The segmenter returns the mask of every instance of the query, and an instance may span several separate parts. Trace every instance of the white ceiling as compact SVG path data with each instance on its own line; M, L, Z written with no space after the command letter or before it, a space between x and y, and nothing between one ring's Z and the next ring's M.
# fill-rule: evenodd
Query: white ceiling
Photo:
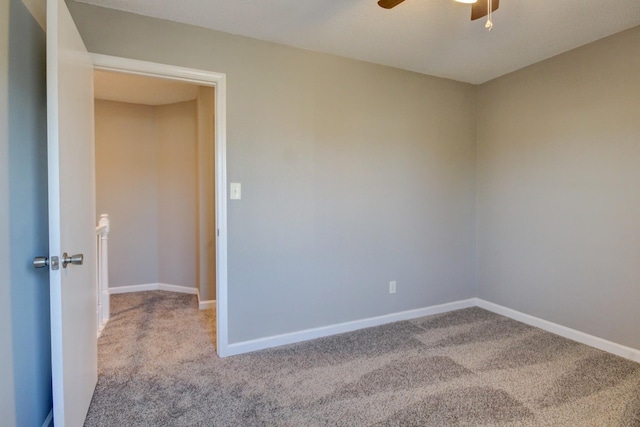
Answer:
M199 86L170 80L97 70L94 73L94 98L98 99L154 106L176 103L196 99Z
M470 21L470 6L449 0L408 0L391 10L381 9L373 0L78 0L87 3L204 27L321 52L325 52L471 83L480 83L623 30L640 25L640 0L501 0L499 9L494 14L494 29L490 32L484 28L485 20Z

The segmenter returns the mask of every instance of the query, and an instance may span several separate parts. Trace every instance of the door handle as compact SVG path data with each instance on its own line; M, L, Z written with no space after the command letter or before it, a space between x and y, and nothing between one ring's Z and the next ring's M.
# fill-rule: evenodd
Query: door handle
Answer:
M63 255L63 268L66 268L68 264L77 265L82 265L83 263L83 254L78 254L71 256L67 256L69 255L65 252Z
M33 265L35 269L40 268L48 267L49 263L48 257L42 256L38 257L35 257L33 261Z

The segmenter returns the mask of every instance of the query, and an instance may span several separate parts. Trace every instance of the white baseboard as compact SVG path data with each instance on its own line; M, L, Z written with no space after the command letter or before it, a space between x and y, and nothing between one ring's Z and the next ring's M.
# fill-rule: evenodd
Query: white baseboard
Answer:
M206 300L200 301L199 299L199 309L202 310L211 308L216 307L216 300Z
M52 408L48 415L44 422L43 421L42 427L48 427L52 426L53 416L53 410Z
M105 327L107 322L101 324L98 329L97 334L97 338L99 339Z
M399 321L412 319L476 306L558 335L575 341L619 356L633 361L640 362L640 350L628 347L557 324L493 303L477 298L464 300L413 310L360 320L268 337L229 344L224 356L230 356L309 340Z
M224 353L225 357L309 340L405 320L457 310L476 306L558 335L575 341L619 356L633 361L640 362L640 350L632 348L619 344L527 314L478 298L473 298L439 305L337 324L235 343L229 344ZM200 301L199 289L195 288L158 283L108 288L110 294L159 290L192 294L197 295L199 309L201 310L216 306L216 300L210 300Z
M541 329L572 340L640 363L640 350L628 347L554 323L493 303L477 298L475 304L479 307Z
M109 293L110 295L114 294L127 293L148 291L159 290L158 283L151 283L149 284L145 284L125 286L109 287Z
M201 310L210 308L216 306L216 300L208 300L200 301L199 288L181 286L162 283L151 283L149 284L145 284L125 286L109 287L109 294L113 294L128 293L150 291L158 290L189 294L193 294L197 296L198 304L198 308ZM99 337L103 329L99 329L98 336Z
M180 293L194 294L197 295L198 293L198 289L194 287L190 287L174 285L169 284L159 283L158 285L158 289L164 291L168 291Z
M177 293L197 294L199 289L192 287L181 286L162 283L150 283L148 284L144 284L127 286L123 286L109 287L109 294L115 294L137 292L160 290L164 291L179 292Z
M231 356L263 349L301 342L309 340L381 325L431 315L443 313L460 309L472 307L476 305L476 301L473 299L464 300L412 310L343 323L273 336L230 344L228 346L224 356Z

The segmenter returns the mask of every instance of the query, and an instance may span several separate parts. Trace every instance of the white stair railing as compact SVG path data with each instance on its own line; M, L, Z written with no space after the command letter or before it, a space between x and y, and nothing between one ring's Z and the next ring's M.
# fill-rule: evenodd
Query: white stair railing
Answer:
M97 238L97 318L97 330L99 335L109 319L109 292L108 269L108 237L110 229L109 218L108 214L101 214L98 225L96 228Z

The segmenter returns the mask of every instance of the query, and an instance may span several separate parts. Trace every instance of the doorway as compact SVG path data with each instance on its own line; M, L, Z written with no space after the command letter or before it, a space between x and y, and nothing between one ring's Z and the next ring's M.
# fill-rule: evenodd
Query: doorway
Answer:
M197 266L197 289L201 299L200 308L207 308L214 304L216 308L216 349L219 356L225 356L227 349L227 324L226 277L227 273L226 214L226 77L222 74L102 55L91 54L96 72L111 72L125 74L131 76L140 76L164 79L176 83L184 83L200 86L201 90L195 100L197 111L197 103L213 102L213 112L212 129L209 139L210 143L200 142L196 143L197 157L197 213L198 235ZM210 291L213 284L215 289L215 304ZM215 199L210 196L215 192ZM210 256L215 251L215 257Z

